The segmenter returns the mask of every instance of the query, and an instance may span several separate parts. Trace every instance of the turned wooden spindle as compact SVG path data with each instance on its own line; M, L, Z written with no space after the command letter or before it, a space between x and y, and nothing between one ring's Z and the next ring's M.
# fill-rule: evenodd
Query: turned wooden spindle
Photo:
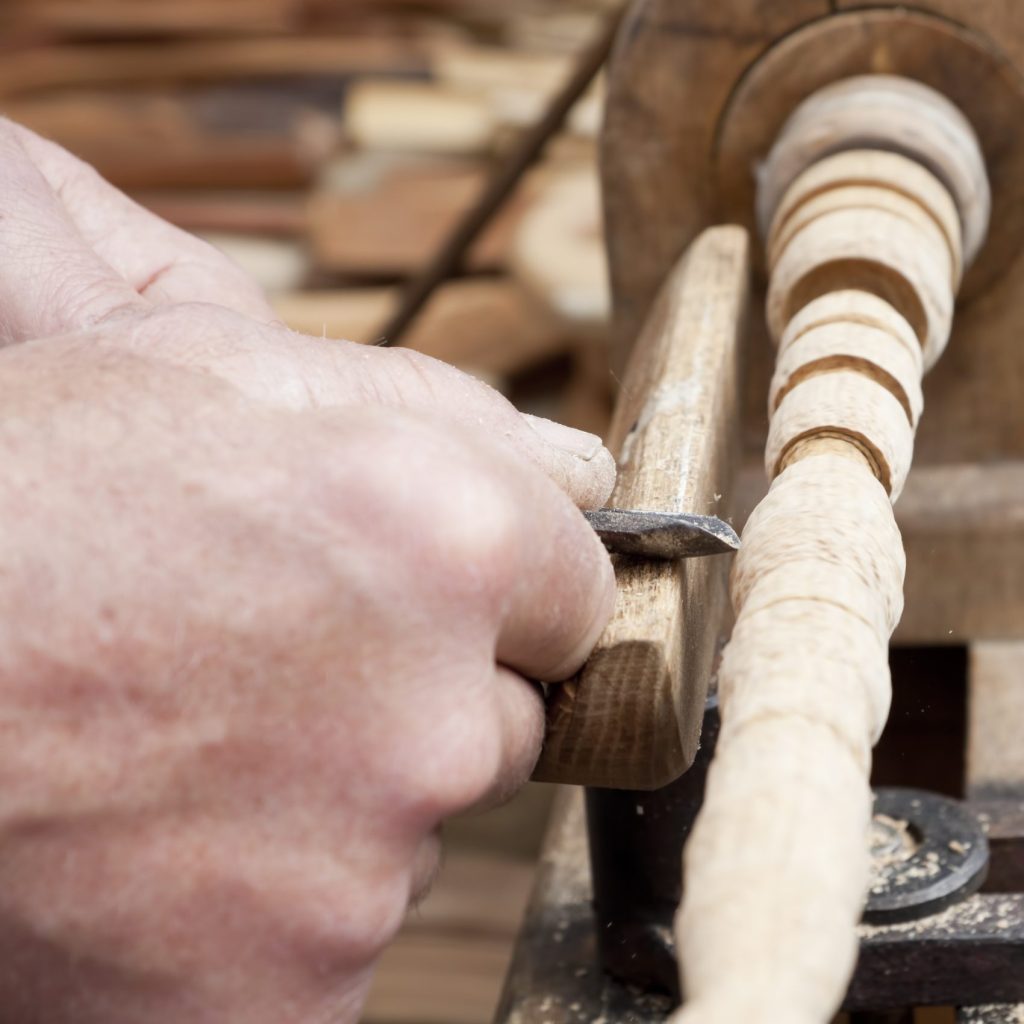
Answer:
M737 621L718 674L723 722L702 811L685 853L685 896L676 924L686 1002L678 1020L687 1024L826 1023L838 1008L856 958L856 927L866 893L871 748L883 729L889 706L888 640L901 615L904 551L892 511L910 468L915 428L922 412L921 375L939 359L950 333L954 296L965 264L980 243L978 201L987 215L987 184L976 139L961 115L944 98L916 82L874 76L842 82L811 97L790 117L768 161L760 192L769 274L767 321L779 354L769 396L770 429L764 458L771 489L749 518L732 572L731 595Z

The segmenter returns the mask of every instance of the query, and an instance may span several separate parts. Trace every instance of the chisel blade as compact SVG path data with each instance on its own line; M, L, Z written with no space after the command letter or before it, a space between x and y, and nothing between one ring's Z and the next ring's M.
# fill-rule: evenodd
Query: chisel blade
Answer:
M679 513L668 513L640 510L604 508L584 512L585 517L611 552L668 560L734 552L739 548L740 540L731 526L715 516Z

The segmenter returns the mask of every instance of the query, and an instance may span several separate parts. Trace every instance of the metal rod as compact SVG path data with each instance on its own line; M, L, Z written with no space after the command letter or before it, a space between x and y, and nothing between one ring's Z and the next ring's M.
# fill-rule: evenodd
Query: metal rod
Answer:
M381 346L397 345L438 286L460 270L467 252L487 225L508 199L524 173L541 155L546 145L561 127L568 113L584 93L607 59L612 48L625 6L621 5L609 18L599 37L584 51L571 77L551 102L542 118L526 132L505 159L496 169L476 203L459 221L435 256L411 283L402 297L398 308L379 333Z

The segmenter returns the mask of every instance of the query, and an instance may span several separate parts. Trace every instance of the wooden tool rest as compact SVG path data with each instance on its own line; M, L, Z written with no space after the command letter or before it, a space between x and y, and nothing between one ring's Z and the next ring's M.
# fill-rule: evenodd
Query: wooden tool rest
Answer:
M1024 1000L1024 758L1019 752L1024 695L1024 350L1017 336L1024 317L1024 94L1024 21L990 0L932 0L912 11L883 4L864 11L816 0L783 5L645 0L630 11L612 68L603 158L607 234L614 289L619 365L628 364L612 441L625 465L615 503L721 514L735 510L737 526L764 492L765 402L774 359L764 314L769 264L778 265L790 235L831 200L811 194L770 234L770 219L799 173L842 150L878 150L913 160L954 199L961 244L950 249L950 294L966 264L948 349L926 379L912 472L895 512L906 550L905 610L895 635L899 663L928 661L920 650L930 645L966 645L969 747L943 753L963 773L946 787L984 803L993 855L988 890L915 927L867 928L848 1004L857 1010ZM712 662L730 627L721 559L673 567L620 564L621 607L592 664L552 705L542 778L607 787L587 793L598 927L594 926L581 803L568 800L556 822L499 1019L663 1020L667 1005L652 994L639 999L599 970L595 942L606 967L654 992L672 987L675 975L669 925L679 895L678 849L701 795L709 741L692 771ZM791 113L808 97L842 78L881 72L927 83L956 104L977 134L991 188L991 227L982 246L954 147L929 153L914 148L915 124L882 138L886 116L833 124L836 137L794 146L774 185L757 175ZM895 411L916 423L921 409L910 369L892 349L882 370ZM809 300L846 285L783 266L794 277L775 289L805 291L774 309L781 328ZM935 307L885 293L924 340ZM963 1010L963 1020L1011 1020L1010 1010ZM880 188L879 180L832 182L821 192ZM781 375L836 353L792 354ZM941 237L945 214L911 195ZM777 378L771 401L776 411L795 387ZM897 452L865 451L866 462L893 467ZM743 231L709 226L729 222L745 226L754 240L748 255ZM894 669L896 696L917 684ZM868 206L894 205L875 191ZM753 263L747 307L745 264ZM852 287L879 290L863 276ZM648 480L650 465L669 469Z

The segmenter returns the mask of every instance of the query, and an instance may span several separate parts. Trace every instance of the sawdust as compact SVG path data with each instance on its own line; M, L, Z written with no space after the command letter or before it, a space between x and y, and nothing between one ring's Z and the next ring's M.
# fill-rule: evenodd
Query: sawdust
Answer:
M919 843L906 820L894 818L877 812L872 819L869 835L869 847L871 854L869 881L869 891L874 894L886 891L893 882L916 876L911 873L915 870L909 863L919 847Z
M944 910L916 921L876 925L861 923L858 928L860 936L901 935L927 935L931 937L962 934L966 930L975 930L983 925L1003 931L1020 926L1022 918L1020 900L1013 895L1001 896L990 895L971 897Z

